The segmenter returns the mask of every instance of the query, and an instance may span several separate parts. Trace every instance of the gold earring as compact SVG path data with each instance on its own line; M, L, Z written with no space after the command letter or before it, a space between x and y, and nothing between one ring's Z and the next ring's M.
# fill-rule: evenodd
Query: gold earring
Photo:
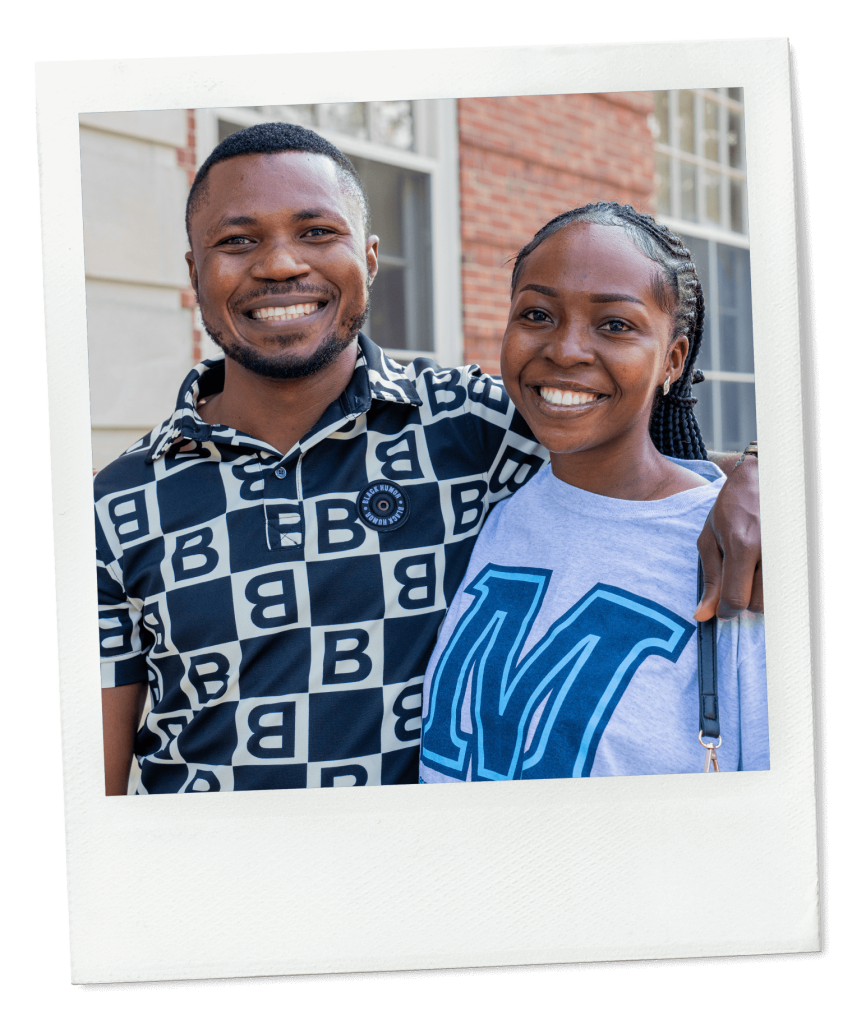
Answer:
M670 375L665 380L663 386L663 395L667 395L670 390Z

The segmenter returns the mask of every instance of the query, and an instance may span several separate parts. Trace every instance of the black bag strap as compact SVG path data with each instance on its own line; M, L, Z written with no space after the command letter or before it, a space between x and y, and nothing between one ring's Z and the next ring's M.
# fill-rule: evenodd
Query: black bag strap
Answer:
M710 740L718 740L720 735L718 688L716 634L717 620L715 616L709 620L697 623L699 710L699 728L703 738ZM699 557L697 597L699 602L703 594L704 584L703 567Z

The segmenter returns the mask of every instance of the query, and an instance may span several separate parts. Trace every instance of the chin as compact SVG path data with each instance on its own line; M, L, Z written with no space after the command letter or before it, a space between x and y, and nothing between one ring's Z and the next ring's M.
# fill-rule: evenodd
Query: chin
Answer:
M249 371L267 379L280 380L295 379L311 376L327 368L354 342L369 313L369 300L363 310L357 315L348 317L333 329L310 351L300 353L296 350L305 340L304 331L298 331L274 336L268 339L266 350L262 350L236 338L230 338L218 330L212 329L202 317L206 331L215 343L221 348L225 355ZM272 351L277 346L292 346L288 350Z
M346 348L355 340L355 336L344 337L334 334L329 335L311 351L298 352L297 347L273 351L271 346L265 351L235 340L228 341L207 331L227 357L254 374L268 379L279 380L295 379L310 376L323 370L333 363ZM286 345L302 339L297 336L283 336L273 339L273 347Z

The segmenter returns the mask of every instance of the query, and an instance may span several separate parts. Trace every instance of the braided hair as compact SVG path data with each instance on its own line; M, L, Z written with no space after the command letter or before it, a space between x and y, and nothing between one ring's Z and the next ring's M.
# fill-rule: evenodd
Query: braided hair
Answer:
M698 400L691 395L691 384L703 381L703 373L694 366L703 335L705 311L703 293L691 255L679 237L647 215L638 213L632 206L609 202L599 202L565 212L547 223L515 257L511 286L513 295L523 261L539 244L565 226L577 222L621 227L645 255L661 267L666 287L660 289L656 298L661 308L673 315L673 338L683 335L688 338L689 347L683 373L665 396L658 387L649 425L650 436L656 448L665 455L686 459L708 459L693 407Z

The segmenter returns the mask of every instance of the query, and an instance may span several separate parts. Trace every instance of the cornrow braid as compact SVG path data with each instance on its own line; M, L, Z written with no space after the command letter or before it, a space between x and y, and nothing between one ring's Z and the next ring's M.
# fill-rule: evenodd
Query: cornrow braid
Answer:
M695 365L704 332L705 308L702 290L691 254L679 237L648 215L638 213L632 206L609 202L599 202L562 213L540 229L515 257L511 286L513 296L524 259L544 240L571 223L584 222L623 228L641 251L661 267L668 293L659 297L662 308L674 317L672 339L683 335L688 339L689 347L683 372L665 396L659 387L648 427L654 446L665 455L686 459L708 459L694 411L697 399L692 396L691 386L704 380L703 374Z

